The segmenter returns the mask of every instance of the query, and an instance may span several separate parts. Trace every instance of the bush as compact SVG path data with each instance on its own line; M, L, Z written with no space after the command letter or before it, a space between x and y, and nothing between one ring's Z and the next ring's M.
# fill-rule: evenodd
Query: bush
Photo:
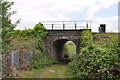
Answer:
M102 78L102 79L105 78L119 78L120 76L120 62L119 64L120 58L119 60L120 54L120 48L118 42L118 37L113 37L108 39L109 45L109 47L101 47L98 45L93 44L87 45L86 44L86 43L90 43L89 39L86 40L85 45L87 46L82 47L80 53L74 57L70 63L69 62L68 68L68 72L72 75L73 75L74 78ZM84 36L82 34L82 38L83 42L85 38L84 39L85 34ZM84 32L85 33L86 35L86 32ZM88 36L88 33L87 35Z
M84 47L85 47L92 44L93 40L92 34L90 30L86 30L82 32L80 36L80 44L81 48Z
M54 59L48 55L46 53L42 52L39 51L39 52L32 55L32 59L33 58L31 62L31 64L32 68L39 69L43 67L57 63L56 61L58 61Z
M31 38L39 38L43 39L48 33L47 29L45 28L43 28L45 27L40 24L36 24L34 28L32 29L19 30L15 30L13 35L15 35L13 36L21 40L27 40Z

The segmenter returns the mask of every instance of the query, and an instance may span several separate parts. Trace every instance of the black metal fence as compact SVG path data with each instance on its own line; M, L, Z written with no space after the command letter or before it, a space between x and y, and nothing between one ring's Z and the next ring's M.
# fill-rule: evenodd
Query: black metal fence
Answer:
M90 20L83 20L81 21L40 21L40 25L41 23L46 29L51 30L57 30L55 29L63 30L68 30L66 29L70 30L68 29L72 30L71 29L75 30L82 29L91 29L92 23L92 21Z

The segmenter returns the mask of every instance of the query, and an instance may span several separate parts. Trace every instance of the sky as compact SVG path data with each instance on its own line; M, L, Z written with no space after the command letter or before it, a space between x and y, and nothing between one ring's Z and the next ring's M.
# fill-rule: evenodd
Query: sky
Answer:
M98 32L98 28L100 25L101 24L106 24L106 31L109 32L118 32L118 1L120 0L9 0L9 1L15 2L13 6L12 7L11 11L17 11L17 14L16 14L11 17L12 21L12 23L16 23L14 22L21 18L21 20L20 24L17 25L16 29L19 29L32 28L38 23L41 21L76 21L87 20L91 20L92 22L92 32Z

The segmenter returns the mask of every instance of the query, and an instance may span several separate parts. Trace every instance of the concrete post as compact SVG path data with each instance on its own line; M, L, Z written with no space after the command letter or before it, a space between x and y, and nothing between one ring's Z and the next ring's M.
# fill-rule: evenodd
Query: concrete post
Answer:
M106 31L106 24L100 24L99 31L99 33L105 33Z

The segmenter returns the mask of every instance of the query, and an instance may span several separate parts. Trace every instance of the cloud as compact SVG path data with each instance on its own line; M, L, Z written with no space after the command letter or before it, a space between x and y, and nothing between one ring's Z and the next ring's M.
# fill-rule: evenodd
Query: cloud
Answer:
M11 1L15 2L14 6L13 4L12 10L18 11L17 12L17 14L12 17L13 23L19 18L21 18L21 23L16 27L19 29L24 29L24 27L33 28L35 24L36 24L40 21L49 21L47 20L51 21L58 20L56 21L67 20L71 20L73 19L69 16L67 15L70 13L79 13L84 12L85 18L85 19L89 19L93 21L93 25L99 26L97 25L99 24L103 21L107 23L108 24L110 24L110 26L114 26L116 22L114 23L108 23L110 22L114 22L114 21L113 17L107 18L105 19L101 17L101 18L95 16L96 12L101 10L104 9L109 8L111 5L116 4L117 4L118 0L8 0ZM94 28L93 32L94 31L98 30L94 27ZM105 20L102 20L103 19ZM99 22L96 22L97 21Z
M117 6L118 0L110 0L112 1L106 0L97 0L97 2L93 5L88 7L87 11L86 12L86 18L88 19L92 19L95 15L96 12L102 10L102 9L106 9L110 7L111 5L116 4Z

